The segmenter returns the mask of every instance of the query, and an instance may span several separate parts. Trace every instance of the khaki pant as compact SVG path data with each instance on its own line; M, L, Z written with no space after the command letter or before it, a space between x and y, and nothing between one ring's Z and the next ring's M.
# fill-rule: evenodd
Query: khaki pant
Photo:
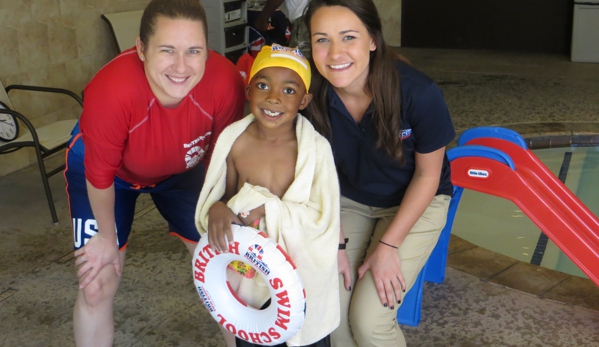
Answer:
M396 305L393 310L382 306L369 270L360 281L356 283L358 269L367 255L372 253L397 212L398 207L386 208L368 207L342 196L341 201L341 223L345 237L349 239L346 251L348 255L352 272L352 291L348 293L343 286L343 278L340 276L341 324L331 335L332 347L374 346L379 347L398 347L405 346L405 340L395 318L400 305ZM450 198L446 195L437 195L432 201L398 249L402 271L409 291L435 246L446 221Z

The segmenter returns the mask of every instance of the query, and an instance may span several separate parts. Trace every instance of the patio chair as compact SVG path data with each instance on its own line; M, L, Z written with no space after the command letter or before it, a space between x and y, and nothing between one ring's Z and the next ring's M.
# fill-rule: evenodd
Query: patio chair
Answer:
M117 49L119 53L134 46L136 39L139 35L140 26L143 10L136 11L132 11L107 14L103 14L101 17L108 23L117 46Z
M20 149L29 147L34 148L35 153L52 218L54 224L58 223L57 215L49 183L47 179L66 168L64 163L58 167L48 172L44 163L44 159L65 148L70 138L71 131L77 122L77 119L64 120L56 121L44 126L38 127L34 127L27 117L14 109L13 104L10 100L8 93L12 90L17 89L35 92L64 94L71 97L82 106L82 99L74 93L65 89L46 87L23 85L9 85L5 89L0 81L0 113L3 122L0 126L7 127L9 123L16 124L11 128L16 131L14 134L14 139L4 140L0 140L0 154L5 154L14 152ZM24 124L24 129L19 130Z

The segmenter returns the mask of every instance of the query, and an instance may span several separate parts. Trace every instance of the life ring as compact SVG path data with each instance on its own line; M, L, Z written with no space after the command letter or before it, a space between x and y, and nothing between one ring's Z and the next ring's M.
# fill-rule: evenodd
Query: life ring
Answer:
M303 323L305 314L305 291L300 275L292 261L284 250L264 233L249 227L232 225L233 241L229 246L229 253L220 253L211 249L206 236L201 238L195 250L192 262L195 286L202 301L214 319L235 336L249 342L269 346L283 343L298 333ZM239 260L251 265L263 278L268 285L271 297L271 304L262 311L244 304L233 292L228 282L226 271L228 264L235 260Z

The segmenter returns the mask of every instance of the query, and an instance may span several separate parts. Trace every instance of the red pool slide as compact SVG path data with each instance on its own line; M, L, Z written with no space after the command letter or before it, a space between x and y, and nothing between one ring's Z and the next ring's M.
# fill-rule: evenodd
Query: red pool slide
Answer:
M511 200L599 287L599 220L528 148L519 135L507 129L491 127L472 128L461 136L457 147L447 151L451 161L453 185L482 192Z

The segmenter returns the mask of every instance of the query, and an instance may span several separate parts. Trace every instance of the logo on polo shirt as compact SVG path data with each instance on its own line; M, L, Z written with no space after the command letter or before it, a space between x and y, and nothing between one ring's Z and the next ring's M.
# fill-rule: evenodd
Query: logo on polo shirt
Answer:
M401 140L404 140L410 137L412 133L412 129L405 129L400 131L400 136Z
M197 165L201 161L204 156L205 152L208 148L208 145L204 146L207 148L203 149L200 145L200 142L205 140L212 132L207 132L206 134L197 138L189 143L183 145L184 149L189 149L185 155L186 168L188 169L193 167Z
M186 168L188 169L194 167L201 161L204 156L205 152L200 146L195 146L190 149L185 155Z

